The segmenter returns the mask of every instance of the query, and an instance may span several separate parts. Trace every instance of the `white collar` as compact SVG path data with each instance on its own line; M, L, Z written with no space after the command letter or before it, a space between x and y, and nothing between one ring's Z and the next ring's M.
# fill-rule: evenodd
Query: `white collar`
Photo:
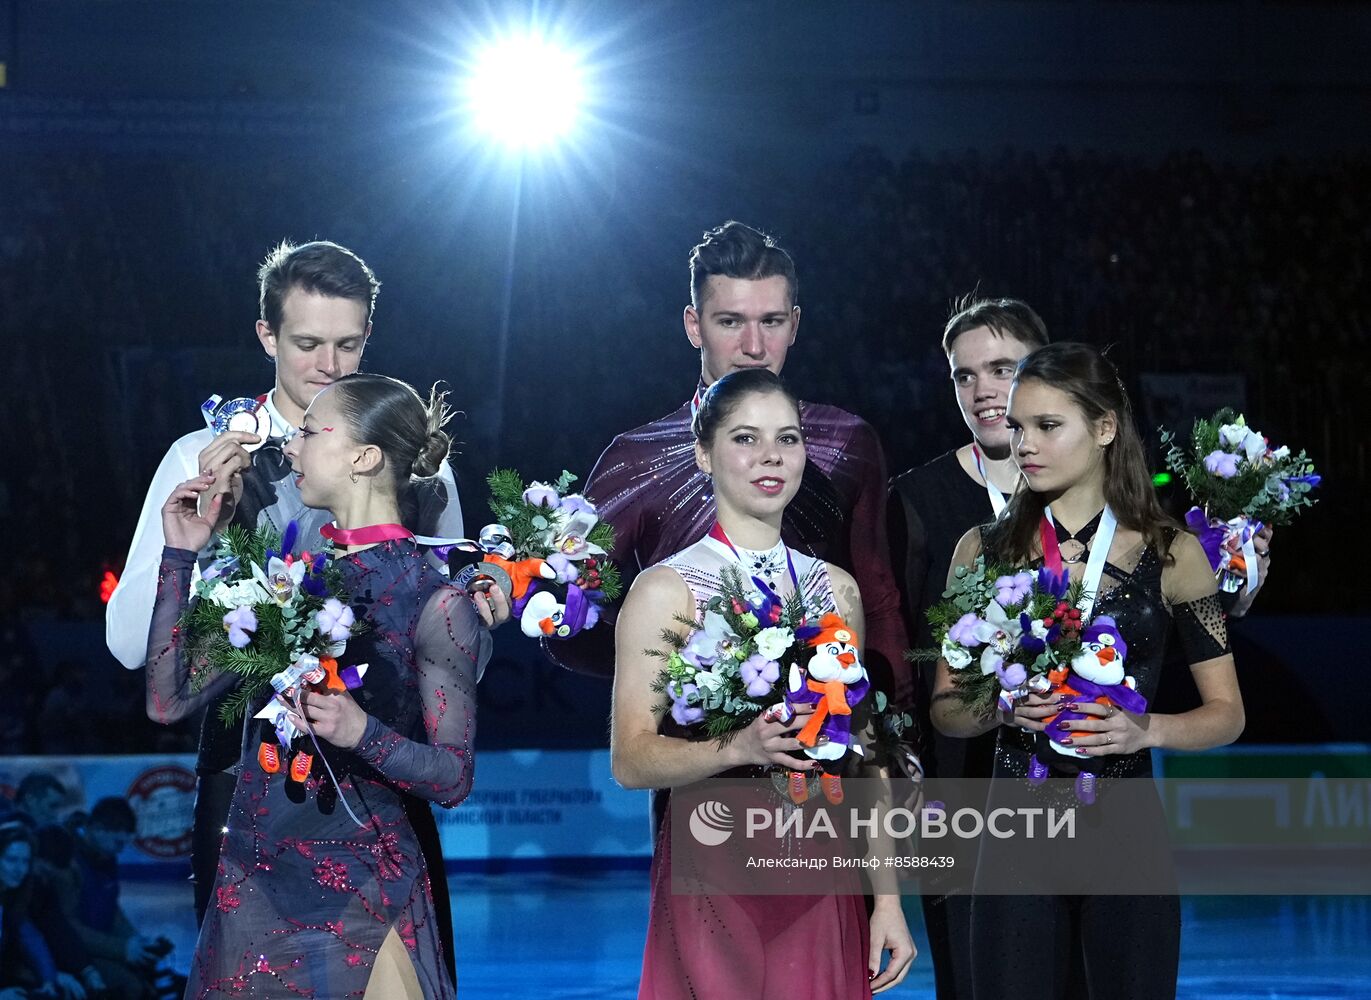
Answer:
M275 388L266 394L263 405L270 417L271 423L271 438L287 438L293 435L297 429L286 420L274 403Z

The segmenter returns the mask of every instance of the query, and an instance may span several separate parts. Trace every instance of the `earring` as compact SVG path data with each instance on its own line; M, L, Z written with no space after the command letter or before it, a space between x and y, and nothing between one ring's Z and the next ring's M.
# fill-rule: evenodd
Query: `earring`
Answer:
M358 482L358 475L354 470L350 475L351 482L355 484Z

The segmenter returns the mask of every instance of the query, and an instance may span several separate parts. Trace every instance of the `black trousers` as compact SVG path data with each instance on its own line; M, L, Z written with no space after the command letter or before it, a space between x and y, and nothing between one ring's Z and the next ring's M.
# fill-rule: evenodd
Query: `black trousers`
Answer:
M976 999L1054 1000L1083 995L1095 999L1121 997L1133 1000L1174 1000L1178 975L1180 932L1180 906L1178 896L1043 896L977 895L972 900L971 924L973 993Z

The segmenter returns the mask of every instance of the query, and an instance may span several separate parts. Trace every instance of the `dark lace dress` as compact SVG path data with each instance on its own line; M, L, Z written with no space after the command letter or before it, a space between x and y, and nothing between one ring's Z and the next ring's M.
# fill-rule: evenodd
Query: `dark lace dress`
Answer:
M1099 802L1082 810L1078 836L1107 840L1120 865L1149 866L1155 877L1140 880L1157 887L1154 895L1087 894L1085 887L1062 890L1080 894L1051 896L1001 894L1018 872L1026 876L1030 870L1059 872L1062 886L1086 883L1090 874L1071 867L1069 854L1058 856L1039 844L1026 853L1024 843L982 837L972 918L974 997L1058 998L1066 995L1071 938L1079 938L1090 997L1174 998L1179 957L1180 911L1167 851L1165 818L1153 787L1150 751L1101 757ZM1127 643L1126 669L1150 704L1156 693L1169 636L1177 637L1189 664L1220 658L1229 651L1225 621L1212 576L1204 569L1168 567L1154 548L1140 544L1117 564L1107 562L1094 615L1112 615ZM988 809L1034 803L1061 807L1075 805L1071 781L1052 781L1038 789L1028 788L1029 761L1035 749L1034 734L1000 725ZM1147 782L1127 789L1130 804L1143 802L1143 810L1130 807L1126 828L1121 827L1110 807L1111 782ZM1174 544L1196 544L1191 536L1180 536Z
M682 891L693 884L719 884L706 872L673 870L669 797L661 791L663 815L652 862L650 915L639 995L641 1000L862 1000L871 996L868 978L869 924L860 881L855 879L827 894L741 895ZM702 621L705 602L720 592L722 569L735 559L717 540L707 537L665 561L682 576L696 598L697 620ZM831 610L836 606L824 563L790 550L808 608ZM789 811L795 807L772 782L768 768L750 767L730 769L720 778L755 778L760 802ZM784 838L778 850L788 858L798 858L813 850L801 837ZM698 731L679 726L668 714L658 730L665 736L700 739ZM793 589L787 580L777 590L783 596ZM826 844L823 856L832 857L833 848Z
M402 793L452 807L470 791L474 771L475 687L481 624L470 601L436 572L412 543L396 540L337 560L358 617L370 627L350 641L340 664L369 664L363 687L354 693L370 718L358 748L348 752L319 741L339 783L337 790L318 759L303 785L257 765L257 745L268 732L265 720L251 726L237 766L237 784L224 838L213 900L200 934L186 996L362 997L383 945L393 933L404 947L424 997L452 997L456 992L443 966L425 865L402 801ZM164 553L149 644L147 697L150 713L165 722L184 717L222 693L234 678L219 676L194 693L172 629L186 604L194 553L168 548ZM339 793L363 825L359 827L338 799Z

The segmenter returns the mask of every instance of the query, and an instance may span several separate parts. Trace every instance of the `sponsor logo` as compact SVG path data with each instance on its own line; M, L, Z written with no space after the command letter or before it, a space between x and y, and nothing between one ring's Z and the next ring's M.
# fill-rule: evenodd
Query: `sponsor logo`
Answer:
M129 787L125 795L136 816L136 827L133 845L150 856L161 860L189 856L191 849L196 778L192 771L184 767L172 765L155 767L142 772Z

